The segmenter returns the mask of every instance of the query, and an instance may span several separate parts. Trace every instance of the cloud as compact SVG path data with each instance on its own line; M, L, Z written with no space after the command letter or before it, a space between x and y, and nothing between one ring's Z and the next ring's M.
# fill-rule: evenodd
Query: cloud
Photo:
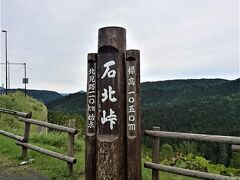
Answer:
M87 53L97 51L97 29L103 26L113 25L122 26L127 29L127 48L136 48L141 50L141 59L142 81L169 79L211 77L236 79L239 75L238 65L239 61L239 4L238 0L204 0L200 1L188 0L153 1L141 0L137 1L131 0L104 0L100 1L96 0L85 1L67 0L41 0L35 1L27 0L23 1L13 0L2 0L1 16L3 29L7 29L9 33L9 59L12 61L26 61L29 67L28 72L30 80L29 88L56 90L62 92L74 92L82 89L86 90L86 61ZM21 69L12 72L12 86L21 86L21 82L15 78L21 76Z

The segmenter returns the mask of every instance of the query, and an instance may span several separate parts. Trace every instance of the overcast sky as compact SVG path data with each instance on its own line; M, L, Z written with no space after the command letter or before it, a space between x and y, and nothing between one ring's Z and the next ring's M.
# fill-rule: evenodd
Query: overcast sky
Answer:
M88 52L97 52L97 37L98 29L104 26L121 26L127 29L127 48L141 49L141 82L173 79L200 78L216 78L235 79L239 77L239 0L233 0L89 0L85 1L75 0L1 0L1 28L8 31L9 62L26 62L28 67L29 88L54 90L60 92L74 92L86 89L86 60ZM11 66L11 87L22 88L21 80L23 73L23 66ZM1 32L1 41L2 63L4 60L4 34ZM5 73L4 68L1 64L1 84L4 83Z

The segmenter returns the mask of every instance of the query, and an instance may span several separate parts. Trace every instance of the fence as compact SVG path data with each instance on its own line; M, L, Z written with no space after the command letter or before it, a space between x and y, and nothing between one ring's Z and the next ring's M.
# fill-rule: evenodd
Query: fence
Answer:
M3 113L18 116L20 121L25 123L24 129L24 133L23 137L18 135L16 135L6 131L0 130L0 134L13 139L17 140L16 144L22 147L22 158L26 158L28 149L56 158L67 162L68 171L69 175L72 174L73 169L73 165L77 162L76 158L74 158L74 137L78 132L78 131L75 127L75 120L69 120L69 127L62 126L50 123L37 120L31 119L32 115L31 113L20 112L12 110L1 108L0 109L0 113ZM68 133L68 138L67 155L62 154L45 149L28 143L30 132L30 128L31 124L53 129L59 131Z
M153 130L145 130L145 135L151 136L153 137L152 158L152 162L146 162L144 163L144 167L152 169L152 180L159 180L159 171L162 171L181 175L211 180L239 180L240 178L224 176L210 173L196 171L180 168L159 164L159 156L160 158L159 149L160 142L159 138L170 138L186 140L191 140L207 142L224 143L233 145L232 146L232 150L238 152L240 152L240 137L227 136L209 135L200 134L184 133L174 132L160 131L160 127L154 127Z

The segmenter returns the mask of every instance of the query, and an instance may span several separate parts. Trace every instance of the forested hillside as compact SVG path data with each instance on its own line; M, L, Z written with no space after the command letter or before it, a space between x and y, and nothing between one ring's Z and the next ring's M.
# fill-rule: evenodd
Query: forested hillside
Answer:
M162 130L182 132L188 132L225 135L231 135L240 136L240 104L239 79L233 81L229 81L220 79L206 80L208 79L202 79L198 80L183 80L165 81L142 83L142 125L143 129L150 129L154 126L159 126ZM195 144L197 143L191 143L187 148L191 153L192 149L195 153L200 154L215 163L221 163L227 165L230 163L231 155L230 146L226 146L221 144L205 143ZM176 149L180 148L175 141L163 140L163 143L166 142L170 143ZM148 140L144 136L143 140L144 144L150 145Z
M235 135L240 136L240 95L238 94L234 94L229 96L220 96L220 95L208 97L204 97L200 99L182 103L169 105L159 103L155 104L145 105L143 109L143 121L144 127L149 128L155 125L160 126L162 130L193 132L214 134L231 135Z
M27 95L32 97L44 103L47 103L63 97L62 95L54 91L42 90L34 90L28 89L27 91ZM24 92L24 89L12 89L8 91L10 92L14 92L19 91Z
M225 80L221 79L192 79L188 80L171 80L167 81L149 82L142 83L141 87L142 95L142 101L143 105L150 104L158 103L171 104L176 104L185 102L190 101L204 97L219 95L223 96L228 95L239 92L239 79L232 81Z
M163 82L149 83L142 83L142 98L143 102L142 106L143 112L143 124L144 128L150 128L154 125L158 125L165 130L190 132L207 133L212 133L226 135L240 135L240 116L239 112L240 108L239 80L229 81L217 79L218 80L208 80L205 79L201 80L180 80Z
M64 97L51 102L47 104L47 107L52 110L65 112L66 113L80 114L81 116L85 117L86 113L86 93L81 92L80 94L78 91L78 93L67 95L69 96L64 96Z
M190 79L188 80L174 80L151 82L145 82L141 84L141 88L142 104L143 107L151 105L160 105L158 104L165 105L172 105L181 104L187 102L195 101L204 97L209 97L218 95L221 96L227 96L233 94L239 93L239 79L232 81L221 79ZM57 99L46 104L49 109L62 111L68 113L78 113L85 117L86 105L86 93L79 93L71 94L62 98Z
M150 129L154 126L160 126L161 130L185 132L205 133L209 134L230 135L240 136L240 102L239 79L231 81L222 79L192 79L188 80L175 80L152 82L145 82L141 84L142 108L142 129ZM86 93L75 93L47 104L48 108L69 113L77 113L85 117L86 103ZM194 143L192 148L197 152L216 163L223 163L227 166L230 162L231 154L230 147L228 146L217 144L196 144ZM175 141L165 141L164 139L163 143L166 142L170 143L176 149L178 148ZM148 145L151 141L147 140L143 136L143 142Z

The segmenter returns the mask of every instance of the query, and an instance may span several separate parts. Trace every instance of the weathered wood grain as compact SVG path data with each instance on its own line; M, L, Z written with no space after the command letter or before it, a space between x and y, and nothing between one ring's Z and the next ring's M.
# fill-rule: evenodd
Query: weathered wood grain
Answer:
M125 180L127 179L126 144L126 99L125 66L126 42L126 29L119 27L105 27L98 30L98 56L97 60L98 82L98 95L97 138L97 179L104 179ZM111 67L107 71L107 63L111 63ZM110 100L109 96L110 92L112 97L114 101ZM108 99L103 100L105 92L105 99L108 95ZM104 73L111 71L111 75ZM109 116L109 119L106 117Z
M127 120L127 127L126 125L127 131L127 179L130 180L134 179L135 180L140 180L142 179L141 170L141 117L140 106L141 102L140 95L140 52L141 51L133 49L135 50L127 50L126 55L126 88L127 86L126 96L127 108L126 106Z
M209 173L196 171L180 168L169 166L153 163L149 162L145 162L144 165L144 167L157 170L181 175L198 178L210 180L239 180L239 178L235 177L231 177L225 176Z
M60 131L69 133L76 134L78 133L78 130L76 129L63 126L50 123L41 121L38 120L25 118L19 117L19 121L25 122L41 126L46 127Z
M159 150L160 142L159 137L153 137L152 148L152 162L155 163L159 163L160 154L159 153L160 151ZM155 169L153 169L152 172L152 180L159 180L159 171ZM160 131L160 127L153 127L153 130L156 131Z
M40 153L45 154L47 155L58 159L61 160L74 164L78 161L75 158L68 156L55 152L49 150L36 146L26 143L24 143L17 141L16 144L20 146L23 146L27 148Z
M177 139L190 140L200 141L211 142L222 143L231 144L240 145L240 137L229 136L211 135L199 134L187 133L173 132L163 131L159 131L145 130L145 135L156 137L169 138Z
M232 145L231 149L232 149L233 152L240 152L240 145Z
M97 53L89 53L87 61L88 60L87 91L87 101L86 128L86 135L85 140L86 140L85 161L85 167L86 177L85 175L86 180L95 180L96 178L96 140L97 120L97 66Z
M68 142L67 155L70 157L74 157L74 138L75 134L69 133L68 136ZM68 174L69 175L71 175L73 171L73 163L67 162ZM73 119L69 120L69 127L71 128L75 128L75 122L77 122Z
M6 131L0 130L0 134L2 135L10 138L13 139L23 142L24 141L24 137L19 136L8 132Z
M24 142L27 143L28 143L30 132L30 125L32 125L28 122L25 122L24 133ZM27 153L28 149L26 147L22 146L22 158L25 159L27 158Z
M0 108L0 113L3 113L17 116L27 118L31 118L31 115L32 113L21 112L8 109L2 108Z

